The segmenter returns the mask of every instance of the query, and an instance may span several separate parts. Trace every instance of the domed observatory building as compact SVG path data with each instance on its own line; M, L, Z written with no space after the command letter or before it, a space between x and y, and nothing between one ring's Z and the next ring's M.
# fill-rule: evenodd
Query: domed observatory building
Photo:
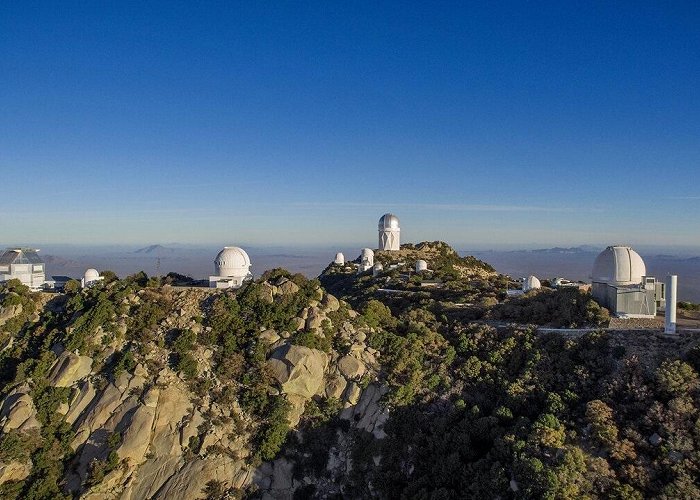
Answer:
M541 283L539 279L532 275L526 278L523 283L523 292L527 292L533 290L541 288Z
M345 258L343 253L339 252L336 255L333 263L337 265L344 265L345 263Z
M390 213L386 213L379 219L378 228L379 237L378 246L378 250L389 251L396 251L400 250L400 230L398 217Z
M242 249L238 247L224 247L217 255L214 262L215 266L215 275L209 277L209 284L210 288L238 288L242 286L244 282L252 279L252 275L250 271L251 263L248 254Z
M372 249L368 248L364 248L361 252L360 261L358 268L358 273L361 273L373 268L374 264L374 253Z
M421 259L420 259L415 262L415 271L416 273L420 273L424 272L428 270L428 265L426 261Z
M96 269L90 268L84 273L84 277L81 280L81 287L83 288L91 286L105 279L104 277L99 275L99 273Z
M613 314L619 317L638 318L655 317L658 305L664 298L664 286L654 278L646 275L646 266L640 255L629 246L609 246L599 254L594 263L592 277L592 293L595 300Z

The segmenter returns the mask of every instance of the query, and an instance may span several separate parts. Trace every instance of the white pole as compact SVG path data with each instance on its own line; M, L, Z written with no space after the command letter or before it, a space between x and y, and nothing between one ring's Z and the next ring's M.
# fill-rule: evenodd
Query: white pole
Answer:
M665 317L665 333L670 334L676 334L676 317L677 295L677 275L668 275L666 279L666 294Z

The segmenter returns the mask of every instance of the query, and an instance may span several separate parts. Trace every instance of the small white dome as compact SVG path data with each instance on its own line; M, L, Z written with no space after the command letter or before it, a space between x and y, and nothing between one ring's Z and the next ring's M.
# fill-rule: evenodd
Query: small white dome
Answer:
M218 254L215 259L215 272L218 276L227 277L236 277L245 278L250 272L251 263L248 254L242 249L238 247L224 247Z
M426 271L428 268L427 262L424 260L417 260L415 264L415 269L416 273L419 273L423 271Z
M382 272L383 272L383 265L380 263L375 263L373 267L373 276L376 276Z
M338 252L335 257L334 263L340 265L344 265L345 263L345 258L343 253L339 252Z
M539 289L541 288L541 284L540 280L536 277L532 275L525 279L523 286L523 290L527 292L528 291L535 289Z
M378 226L378 230L393 229L399 230L399 221L398 217L390 213L386 213L379 219Z
M91 268L86 270L84 274L84 278L85 282L92 281L93 281L99 278L99 272L95 269Z
M602 283L606 283L614 285L625 285L640 284L642 281L642 277L646 275L646 267L644 262L640 255L628 246L609 246L597 256L594 263L592 277L592 281Z

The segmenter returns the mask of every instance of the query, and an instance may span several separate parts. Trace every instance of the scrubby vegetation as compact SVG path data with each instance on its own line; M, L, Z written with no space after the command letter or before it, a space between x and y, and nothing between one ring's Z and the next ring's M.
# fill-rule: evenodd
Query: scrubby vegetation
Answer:
M387 382L392 388L387 401L394 409L386 428L387 438L370 446L361 439L355 451L355 494L362 496L374 494L385 497L487 498L491 497L560 498L648 498L697 498L700 494L698 482L700 404L697 369L679 359L664 359L646 367L633 355L625 355L624 345L614 345L608 333L593 333L574 339L552 334L542 336L527 328L494 328L483 325L446 325L400 318L395 322L385 316L372 342L384 347Z
M12 464L25 473L0 483L0 498L70 498L89 492L97 498L120 481L139 481L132 457L152 464L154 472L169 466L192 479L214 461L219 469L248 467L245 478L257 467L273 479L245 488L233 488L229 477L209 477L199 493L214 498L255 497L283 482L295 498L345 497L354 498L700 498L700 339L600 330L577 336L538 332L537 326L570 327L604 326L610 318L586 293L573 289L533 291L519 297L507 298L508 279L474 258L461 258L442 243L403 246L407 263L392 269L381 251L376 258L388 264L381 275L357 274L351 266L330 266L317 282L276 268L238 290L178 289L170 284L192 284L186 276L151 277L141 273L119 280L115 276L89 289L74 288L57 295L33 293L15 281L0 286L0 389L3 398L0 425L0 464ZM160 424L169 440L164 452L183 449L171 466L155 440L138 453L128 423L138 413L148 433L162 406L179 415ZM108 410L93 430L69 415L83 394L107 394L124 404ZM57 383L57 359L75 364L74 373L87 361L89 377ZM15 418L21 425L5 427L10 409L21 397L25 405ZM409 259L428 257L430 271L415 275ZM299 349L272 367L276 349ZM297 363L301 367L285 386L278 378ZM292 386L315 369L318 378ZM321 284L346 301L327 295ZM355 412L375 404L373 412Z
M688 311L700 311L700 304L693 303L685 301L679 301L677 305L678 309Z
M514 297L492 307L487 316L493 319L529 324L545 325L554 327L575 328L591 326L607 326L610 320L609 312L594 301L590 293L573 288L543 289L533 290L523 295Z
M252 459L267 460L274 458L287 437L289 404L283 395L273 395L273 382L265 366L267 348L257 340L261 326L290 331L292 320L313 300L319 298L318 282L280 270L272 270L260 280L234 292L221 293L196 305L202 316L196 315L191 325L198 330L171 328L167 322L174 312L176 297L172 289L161 286L161 281L139 273L122 280L112 279L94 287L69 289L65 295L55 295L36 321L29 321L42 294L32 292L17 282L10 282L0 287L1 310L15 313L1 327L2 335L13 340L0 354L0 382L5 393L23 383L28 385L40 425L40 432L27 433L15 431L0 435L0 462L32 460L31 476L21 483L10 482L0 486L3 498L63 498L62 479L68 472L69 465L78 455L69 445L74 437L72 428L63 419L57 408L68 402L70 388L48 386L49 369L57 359L57 352L66 350L94 358L93 368L102 384L113 383L123 374L131 375L139 363L156 369L159 363L157 354L162 349L171 368L180 374L194 392L227 406L238 400L246 418L237 424L251 433ZM118 433L108 442L109 452L90 463L86 488L97 485L120 464L115 449L118 444ZM218 379L218 388L212 389L212 381L202 374L197 353L206 348L212 349L211 369ZM267 286L267 280L290 281L293 292L273 301ZM101 356L105 349L113 352L108 358ZM296 334L300 340L306 332L302 329ZM330 349L330 330L326 348Z

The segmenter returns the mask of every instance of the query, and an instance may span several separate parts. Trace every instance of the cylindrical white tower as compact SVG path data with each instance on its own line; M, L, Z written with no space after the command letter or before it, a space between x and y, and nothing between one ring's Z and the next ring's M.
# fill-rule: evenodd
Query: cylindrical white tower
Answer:
M668 275L666 279L665 290L666 299L665 306L665 333L670 334L676 334L676 318L677 296L677 275Z
M345 258L343 253L339 252L338 252L335 257L334 264L340 265L344 265L345 263Z
M378 228L379 237L378 246L378 250L392 251L396 251L400 250L400 230L398 217L390 213L386 213L379 219Z

